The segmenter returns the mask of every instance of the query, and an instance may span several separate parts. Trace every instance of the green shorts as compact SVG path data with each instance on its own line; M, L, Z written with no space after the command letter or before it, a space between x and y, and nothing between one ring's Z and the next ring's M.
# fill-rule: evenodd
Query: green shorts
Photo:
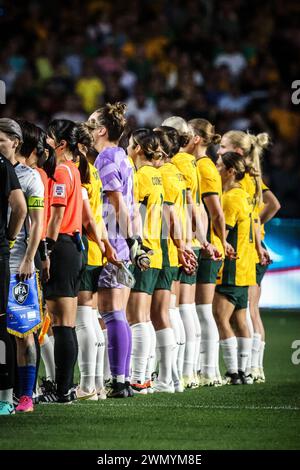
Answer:
M197 272L197 283L202 284L216 284L217 276L220 269L222 265L222 261L214 261L216 260L202 258L199 263L198 269Z
M83 274L81 275L80 286L79 290L82 291L87 291L95 293L98 289L98 283L99 277L103 267L101 265L100 267L96 266L86 265Z
M217 285L216 290L219 294L223 295L234 305L236 310L245 309L247 308L248 300L248 286L244 286L222 285Z
M162 290L171 290L173 281L178 279L178 275L179 269L178 267L163 267L159 275L155 288L155 290L161 289Z
M146 271L142 271L137 267L135 267L133 273L136 281L134 286L132 289L133 292L144 292L150 295L152 295L156 287L157 282L161 269L154 268L150 268Z
M197 277L197 273L190 275L185 272L181 267L180 270L180 283L192 285L196 283ZM196 256L198 263L199 264L201 257L201 252L200 248L193 248L193 250Z
M263 266L259 263L257 263L256 266L256 283L259 287L260 286L263 278L268 268L268 265Z

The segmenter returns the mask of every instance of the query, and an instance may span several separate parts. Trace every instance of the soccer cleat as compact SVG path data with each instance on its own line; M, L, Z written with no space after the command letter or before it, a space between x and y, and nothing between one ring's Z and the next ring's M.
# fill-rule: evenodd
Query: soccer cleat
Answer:
M252 368L251 370L251 374L253 378L253 381L256 383L261 383L261 373L259 368Z
M153 384L151 380L149 380L145 382L144 385L146 386L147 394L152 394L154 393L153 388Z
M141 385L140 381L135 382L137 383L131 383L131 387L133 391L134 395L146 395L147 393L147 388L146 383L142 384Z
M57 403L70 404L77 399L76 394L74 387L67 392L68 393L62 394L57 393L57 399L56 401Z
M216 380L216 378L214 377L209 377L202 374L199 385L202 387L206 387L215 386Z
M263 368L259 368L260 374L260 381L261 383L265 383L266 379L265 378L264 370Z
M133 390L129 381L125 381L125 386L127 390L128 397L133 397L134 395L134 394Z
M153 388L153 392L156 393L175 393L175 390L173 382L170 382L169 384L156 380L154 383Z
M238 373L242 384L246 385L250 385L253 384L253 380L251 374L246 375L244 371L239 370Z
M13 404L6 401L0 401L0 416L6 416L10 415L15 414L15 409Z
M112 379L106 386L107 398L127 398L128 396L127 387L126 389L125 383L119 382L118 383L116 379Z
M86 392L79 387L77 387L75 391L76 391L76 395L77 399L82 400L86 400L97 401L98 399L97 393L95 389L90 392Z
M33 401L31 397L23 395L23 396L20 397L18 406L16 407L16 411L19 412L33 412L34 408L33 405Z
M106 391L104 387L97 390L97 397L98 401L105 400L107 397Z
M232 385L240 385L242 384L241 380L239 376L240 375L236 373L232 373L226 372L225 374L224 381L225 379L225 384Z
M13 404L16 408L17 405L18 407L19 399L15 393L13 393Z
M183 393L184 391L184 389L183 380L181 379L174 381L174 389L176 393Z
M183 376L183 383L185 388L188 389L192 389L196 388L194 381L194 379L193 375L189 376Z

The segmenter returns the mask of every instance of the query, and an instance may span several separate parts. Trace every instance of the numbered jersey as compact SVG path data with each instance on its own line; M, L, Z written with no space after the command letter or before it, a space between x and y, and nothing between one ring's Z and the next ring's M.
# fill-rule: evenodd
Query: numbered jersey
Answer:
M150 258L151 262L150 267L161 269L162 265L161 231L162 229L162 207L164 194L161 175L159 169L145 165L138 169L137 174L136 172L138 183L138 200L140 204L140 212L142 220L143 232L143 244L150 249L153 250L153 254Z
M249 195L242 188L233 188L223 194L223 209L225 217L226 227L229 232L227 240L233 247L237 254L237 259L233 260L225 259L221 273L217 283L225 285L248 286L256 284L255 257L254 222L252 208L249 202Z

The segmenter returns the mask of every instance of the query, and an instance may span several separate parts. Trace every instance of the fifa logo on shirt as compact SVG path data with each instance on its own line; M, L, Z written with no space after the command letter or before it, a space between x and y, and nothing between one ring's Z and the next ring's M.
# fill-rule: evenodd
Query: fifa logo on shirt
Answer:
M292 363L295 365L299 365L300 363L300 340L294 340L291 346L291 348L295 350L292 354L291 359Z
M300 101L300 80L294 80L292 83L292 89L296 89L295 90L292 94L291 100L294 105L299 105Z
M0 80L0 104L6 104L6 85L4 81L2 80Z

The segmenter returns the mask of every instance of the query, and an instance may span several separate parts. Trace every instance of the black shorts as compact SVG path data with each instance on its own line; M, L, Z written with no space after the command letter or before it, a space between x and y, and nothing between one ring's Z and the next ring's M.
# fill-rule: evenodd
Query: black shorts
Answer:
M8 300L9 287L10 279L9 256L8 254L0 254L0 274L1 272L0 279L0 314L6 313Z
M74 237L60 233L50 256L50 278L48 282L43 284L45 299L51 299L59 297L77 297L79 291L81 276L84 270L84 265L82 252L78 250Z

